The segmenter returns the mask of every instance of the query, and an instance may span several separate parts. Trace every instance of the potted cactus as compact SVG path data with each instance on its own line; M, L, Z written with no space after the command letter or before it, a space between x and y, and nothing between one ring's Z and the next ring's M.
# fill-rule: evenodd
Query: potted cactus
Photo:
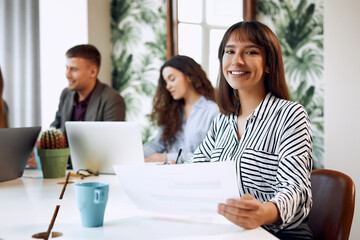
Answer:
M40 159L41 167L43 174L43 178L58 178L65 177L68 159L70 154L70 149L67 147L65 134L63 134L61 130L52 128L47 130L42 133L38 142L37 143L37 148L38 155Z

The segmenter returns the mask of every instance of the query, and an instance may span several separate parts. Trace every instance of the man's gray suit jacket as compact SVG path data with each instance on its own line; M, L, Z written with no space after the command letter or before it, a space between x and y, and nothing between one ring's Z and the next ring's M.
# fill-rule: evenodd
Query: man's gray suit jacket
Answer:
M124 100L121 95L112 88L101 82L97 80L95 87L91 95L87 108L85 117L85 121L125 121L125 111L126 109ZM65 125L65 121L71 121L72 115L73 114L74 98L75 91L70 90L66 87L62 92L60 99L60 101L54 122L51 125L52 127L59 128L66 134Z

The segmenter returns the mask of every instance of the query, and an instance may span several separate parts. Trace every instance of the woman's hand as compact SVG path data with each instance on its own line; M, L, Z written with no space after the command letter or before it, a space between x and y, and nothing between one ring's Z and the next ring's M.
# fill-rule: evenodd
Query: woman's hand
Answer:
M274 223L280 219L278 210L275 204L271 202L262 203L250 194L245 194L242 198L238 199L228 199L225 204L218 204L218 213L222 215L230 221L237 225L242 227L246 229L253 229L258 227L262 225Z
M145 162L165 162L167 160L166 155L166 153L158 153L154 154L145 159Z

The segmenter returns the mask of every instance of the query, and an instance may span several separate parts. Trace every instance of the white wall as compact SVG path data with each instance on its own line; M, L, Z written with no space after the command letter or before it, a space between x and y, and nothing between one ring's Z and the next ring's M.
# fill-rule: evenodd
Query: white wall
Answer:
M325 74L325 147L325 167L331 169L341 171L349 175L353 180L357 188L354 220L353 221L350 239L360 239L360 130L360 76L357 72L360 68L360 46L359 42L360 36L360 0L324 0L324 52L325 60L324 64Z
M110 0L39 0L40 11L40 35L41 97L42 109L41 124L43 128L48 128L54 119L58 105L61 92L68 84L65 75L65 54L67 50L75 45L90 43L96 46L99 50L102 56L102 65L99 74L99 79L104 82L111 85L111 60L110 7Z
M98 78L101 81L106 83L111 87L111 74L112 68L111 55L112 49L110 21L111 23L110 6L111 0L88 0L88 41L92 44L97 47L101 54L101 66Z
M87 5L87 0L39 0L40 24L40 63L41 81L42 125L43 129L48 128L54 119L56 111L58 107L61 92L68 84L65 74L65 54L68 49L75 45L88 42Z

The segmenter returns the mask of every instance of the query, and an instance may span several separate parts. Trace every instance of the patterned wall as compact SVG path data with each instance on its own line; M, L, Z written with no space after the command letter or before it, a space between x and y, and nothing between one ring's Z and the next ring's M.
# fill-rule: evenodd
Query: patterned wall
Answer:
M324 168L324 86L323 71L324 67L323 56L323 0L277 0L273 1L265 0L257 0L256 12L258 20L268 25L277 35L282 46L287 82L292 100L299 102L305 107L309 115L311 121L313 134L313 156L315 168Z
M113 50L112 61L113 65L112 80L113 87L124 97L126 104L126 120L139 122L142 128L143 142L147 142L154 132L154 127L151 123L149 117L152 107L152 99L155 93L160 67L166 59L166 0L112 0L111 5L111 29Z

